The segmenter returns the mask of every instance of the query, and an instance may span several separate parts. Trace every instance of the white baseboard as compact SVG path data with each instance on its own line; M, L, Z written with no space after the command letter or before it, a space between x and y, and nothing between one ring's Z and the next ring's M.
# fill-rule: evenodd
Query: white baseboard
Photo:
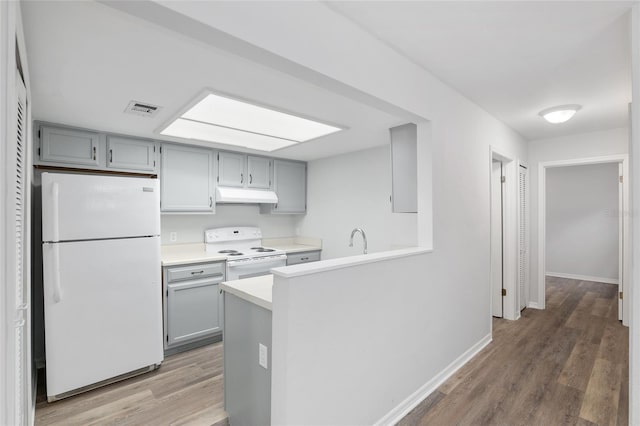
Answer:
M562 278L572 279L584 281L598 282L602 283L613 284L619 284L619 280L614 278L609 278L589 276L580 275L574 274L570 274L554 272L546 272L546 276Z
M542 308L539 303L535 302L528 302L527 306L528 308L537 309L542 309Z
M375 423L376 426L389 425L395 425L458 370L486 346L492 341L492 335L489 333L465 352L429 381L423 385L415 392L395 407Z

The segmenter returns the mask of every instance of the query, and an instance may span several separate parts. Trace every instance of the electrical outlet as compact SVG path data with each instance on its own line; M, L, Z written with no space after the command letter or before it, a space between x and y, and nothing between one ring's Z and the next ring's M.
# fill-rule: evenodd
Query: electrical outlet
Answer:
M169 237L170 242L176 242L177 240L177 232L170 232Z
M264 345L260 343L259 346L259 365L266 369L268 368L268 354L267 347Z

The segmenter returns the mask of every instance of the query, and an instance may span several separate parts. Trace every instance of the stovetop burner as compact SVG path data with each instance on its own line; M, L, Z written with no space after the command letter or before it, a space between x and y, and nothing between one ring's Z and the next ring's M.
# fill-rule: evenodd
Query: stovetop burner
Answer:
M272 252L276 250L267 248L260 247L258 248L251 248L257 252Z
M229 253L227 253L229 257L230 256L239 256L243 255L243 253L235 251Z
M226 249L228 250L222 250L218 251L218 253L223 254L227 254L238 253L238 251L236 250Z

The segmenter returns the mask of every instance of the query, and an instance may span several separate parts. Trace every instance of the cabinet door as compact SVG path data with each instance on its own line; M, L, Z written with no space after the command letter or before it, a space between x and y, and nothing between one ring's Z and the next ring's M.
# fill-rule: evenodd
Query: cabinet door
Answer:
M248 156L247 162L248 166L248 178L247 187L259 189L270 189L270 172L271 160L267 158Z
M42 126L40 132L41 141L40 160L44 162L50 162L74 165L99 166L100 162L98 149L99 139L98 133L69 129L62 129L46 126Z
M107 168L123 169L135 171L143 171L154 172L156 168L156 144L152 141L137 139L132 139L114 136L107 136Z
M246 175L245 170L246 156L241 154L225 152L219 152L218 157L218 182L219 186L234 187L243 187L245 184L245 179Z
M278 160L274 160L274 189L278 198L278 202L273 209L274 213L306 213L306 163Z
M219 284L223 278L221 277L215 278L187 281L181 283L167 284L167 346L172 346L207 337L221 331L222 329L220 318Z
M161 151L161 211L166 212L214 212L214 188L213 183L214 169L213 150L174 145L163 145Z

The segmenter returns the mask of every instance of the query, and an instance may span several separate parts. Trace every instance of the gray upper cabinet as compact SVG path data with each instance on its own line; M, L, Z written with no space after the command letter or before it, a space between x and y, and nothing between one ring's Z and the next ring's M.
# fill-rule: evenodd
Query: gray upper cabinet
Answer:
M245 166L246 162L246 155L227 152L218 152L218 185L228 187L241 187L245 186L246 174Z
M273 160L274 168L274 189L278 198L278 203L271 208L271 213L301 214L306 212L306 163L282 160Z
M156 172L156 145L153 141L113 136L107 136L107 167L111 169L118 169Z
M417 124L409 123L401 126L390 128L391 146L392 170L392 211L395 213L417 213Z
M161 212L188 212L211 213L215 212L214 187L214 151L208 149L185 146L164 144L161 149Z
M100 141L100 137L99 133L73 129L59 128L47 126L42 126L39 133L40 139L39 157L41 162L60 163L55 165L89 166L96 167L100 165L99 145Z
M247 160L248 178L247 187L258 189L269 189L271 185L271 159L262 157L248 156Z

